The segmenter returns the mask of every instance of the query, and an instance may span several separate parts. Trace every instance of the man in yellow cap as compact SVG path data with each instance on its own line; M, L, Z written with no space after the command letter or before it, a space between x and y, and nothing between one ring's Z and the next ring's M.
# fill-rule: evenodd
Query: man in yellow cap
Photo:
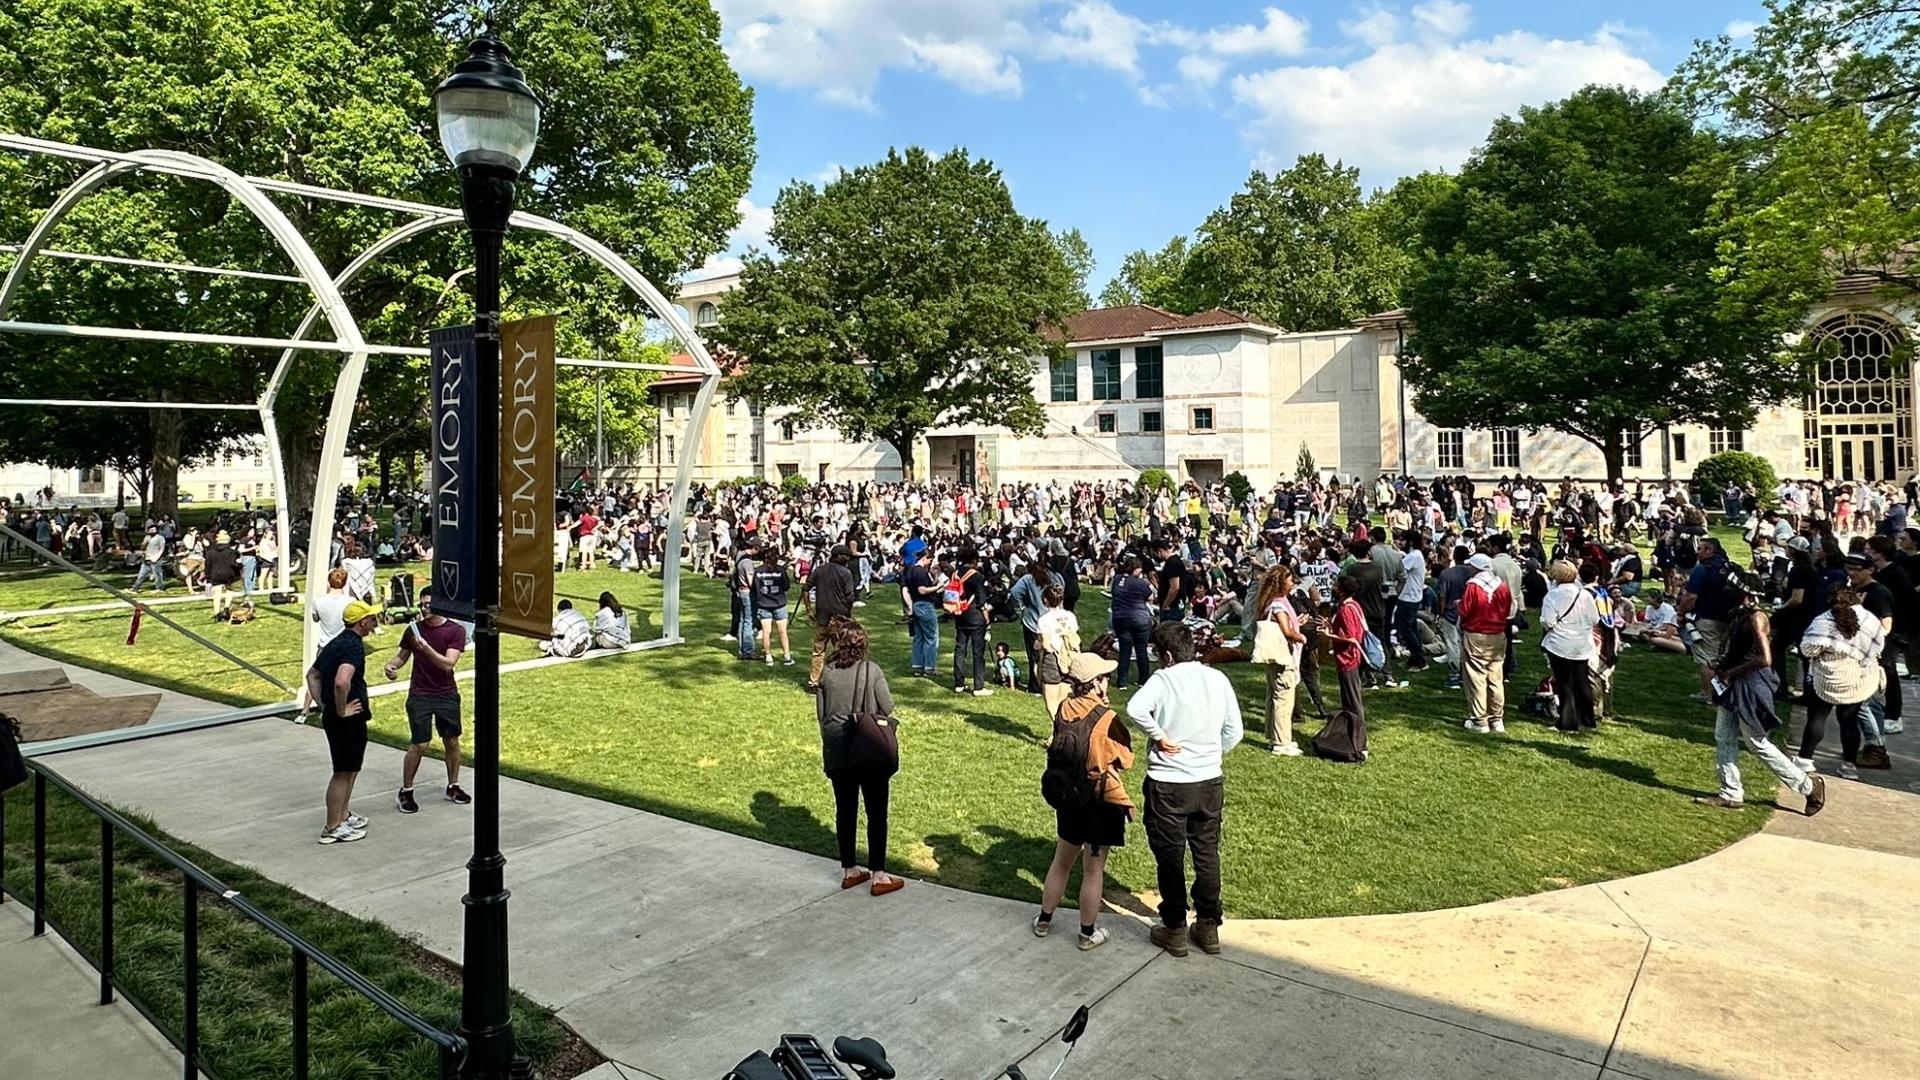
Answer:
M319 842L325 844L352 842L364 838L367 819L349 812L349 803L357 776L363 764L370 707L365 676L366 658L364 638L375 630L381 607L358 600L349 603L342 614L346 630L324 645L306 677L309 697L319 702L333 769L325 794L326 820Z

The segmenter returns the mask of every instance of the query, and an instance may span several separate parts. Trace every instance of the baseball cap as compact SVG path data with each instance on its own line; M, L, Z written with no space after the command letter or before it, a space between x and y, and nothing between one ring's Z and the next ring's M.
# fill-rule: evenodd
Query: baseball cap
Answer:
M1856 553L1845 556L1844 563L1848 569L1866 569L1871 568L1871 561L1863 554Z
M1493 567L1492 560L1484 554L1476 553L1468 558L1467 565L1483 572L1491 571Z
M1799 551L1809 551L1811 547L1811 541L1805 535L1795 535L1787 541L1787 546L1791 549Z
M359 622L368 617L380 614L384 608L380 606L356 600L349 603L343 611L343 623L350 626Z

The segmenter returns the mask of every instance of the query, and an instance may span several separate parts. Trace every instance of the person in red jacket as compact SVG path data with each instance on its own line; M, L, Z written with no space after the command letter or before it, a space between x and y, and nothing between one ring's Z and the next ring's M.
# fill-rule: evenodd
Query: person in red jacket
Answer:
M1468 731L1504 733L1504 669L1507 627L1512 601L1510 589L1494 571L1491 559L1483 553L1471 556L1466 564L1475 570L1459 603L1463 671L1469 714L1464 726Z

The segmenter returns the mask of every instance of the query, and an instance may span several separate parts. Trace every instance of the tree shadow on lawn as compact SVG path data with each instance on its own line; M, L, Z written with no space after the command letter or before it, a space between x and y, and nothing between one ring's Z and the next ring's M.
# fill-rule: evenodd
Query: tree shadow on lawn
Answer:
M962 720L969 725L989 733L1013 739L1034 746L1042 745L1046 740L1023 725L1015 721L999 715L975 712L962 713Z
M1055 847L1054 838L1027 836L998 825L984 825L975 831L991 840L984 851L975 851L964 836L952 833L928 836L925 841L931 850L938 869L938 880L943 884L972 891L984 892L1030 902L1039 902L1041 889L1036 882L1043 880L1052 860Z
M1653 770L1642 764L1622 759L1594 754L1590 746L1534 742L1526 744L1537 753L1564 761L1582 768L1599 770L1618 778L1650 788L1691 798L1711 796L1714 792L1676 786L1661 780Z

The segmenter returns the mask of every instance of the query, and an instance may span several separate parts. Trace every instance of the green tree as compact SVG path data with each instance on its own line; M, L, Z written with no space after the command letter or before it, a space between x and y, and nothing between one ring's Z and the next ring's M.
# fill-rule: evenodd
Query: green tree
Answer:
M1497 121L1486 144L1463 168L1456 186L1424 215L1423 244L1433 254L1417 266L1407 288L1413 332L1401 365L1422 414L1441 426L1549 428L1570 433L1601 449L1609 478L1621 476L1624 443L1663 423L1750 424L1757 409L1801 389L1804 374L1783 358L1783 336L1803 318L1809 297L1803 286L1727 289L1709 213L1733 166L1716 139L1658 100L1613 88L1592 87L1564 101Z
M1204 221L1183 274L1186 294L1200 308L1220 307L1251 314L1292 330L1315 331L1351 325L1356 319L1395 305L1399 283L1391 253L1363 200L1356 169L1309 153L1287 170L1271 175L1255 169L1243 190Z
M1317 476L1317 465L1314 457L1307 443L1303 439L1296 459L1295 472L1296 479L1303 481L1312 480Z
M1360 212L1382 245L1381 273L1393 286L1391 294L1381 294L1380 299L1385 307L1398 306L1402 286L1415 265L1425 254L1422 236L1422 224L1427 211L1446 197L1454 188L1455 178L1443 173L1425 172L1400 178L1391 188L1376 190Z
M1042 430L1043 414L1032 392L1032 359L1067 356L1064 343L1043 332L1077 310L1074 276L1044 222L1019 215L999 171L959 149L936 158L916 146L848 172L819 188L802 181L790 185L776 198L770 242L779 255L750 254L715 340L747 363L730 381L729 394L799 408L804 423L835 428L848 440L883 439L898 451L907 476L912 474L915 440L933 427L984 423L1032 436Z
M164 147L200 153L241 172L457 206L456 182L435 138L430 92L478 28L469 5L453 0L413 0L359 7L278 0L20 0L0 7L0 129L119 150ZM490 12L547 104L541 141L520 205L585 229L660 283L694 266L723 245L752 172L751 95L727 64L710 4L677 0L503 0ZM301 285L49 262L36 264L13 317L65 322L285 336L311 301ZM94 197L54 236L56 246L169 261L268 269L286 265L261 228L215 188L198 182L135 178ZM0 336L0 389L39 397L77 371L94 395L246 402L257 395L276 355L262 351L31 342ZM618 282L549 238L516 234L507 253L508 316L563 310L561 350L578 355L637 347L646 319ZM449 280L471 258L457 229L416 240L364 274L347 296L370 340L423 342L427 328L471 319L464 281ZM425 444L425 361L372 357L354 422L356 449L376 454ZM336 359L308 353L293 368L282 396L280 429L295 502L309 498ZM156 509L171 507L174 463L253 429L227 416L156 409L147 424ZM395 222L387 213L285 197L278 200L328 267L338 269ZM69 162L0 158L0 228L15 239L78 171ZM0 458L45 457L47 452L0 441Z
M1145 304L1184 314L1197 313L1201 308L1187 292L1186 268L1190 254L1189 242L1186 236L1174 236L1158 253L1140 249L1125 256L1120 272L1107 284L1100 297L1101 307L1112 307Z
M1092 301L1087 290L1089 281L1097 262L1092 247L1076 227L1054 235L1054 241L1075 283L1076 310L1083 310L1092 306Z
M1920 232L1920 9L1903 0L1769 0L1769 18L1743 43L1724 36L1701 42L1676 74L1672 90L1699 118L1731 135L1745 167L1720 192L1729 262L1750 281L1859 275L1878 280L1888 293L1909 298L1920 292L1920 273L1909 253Z

